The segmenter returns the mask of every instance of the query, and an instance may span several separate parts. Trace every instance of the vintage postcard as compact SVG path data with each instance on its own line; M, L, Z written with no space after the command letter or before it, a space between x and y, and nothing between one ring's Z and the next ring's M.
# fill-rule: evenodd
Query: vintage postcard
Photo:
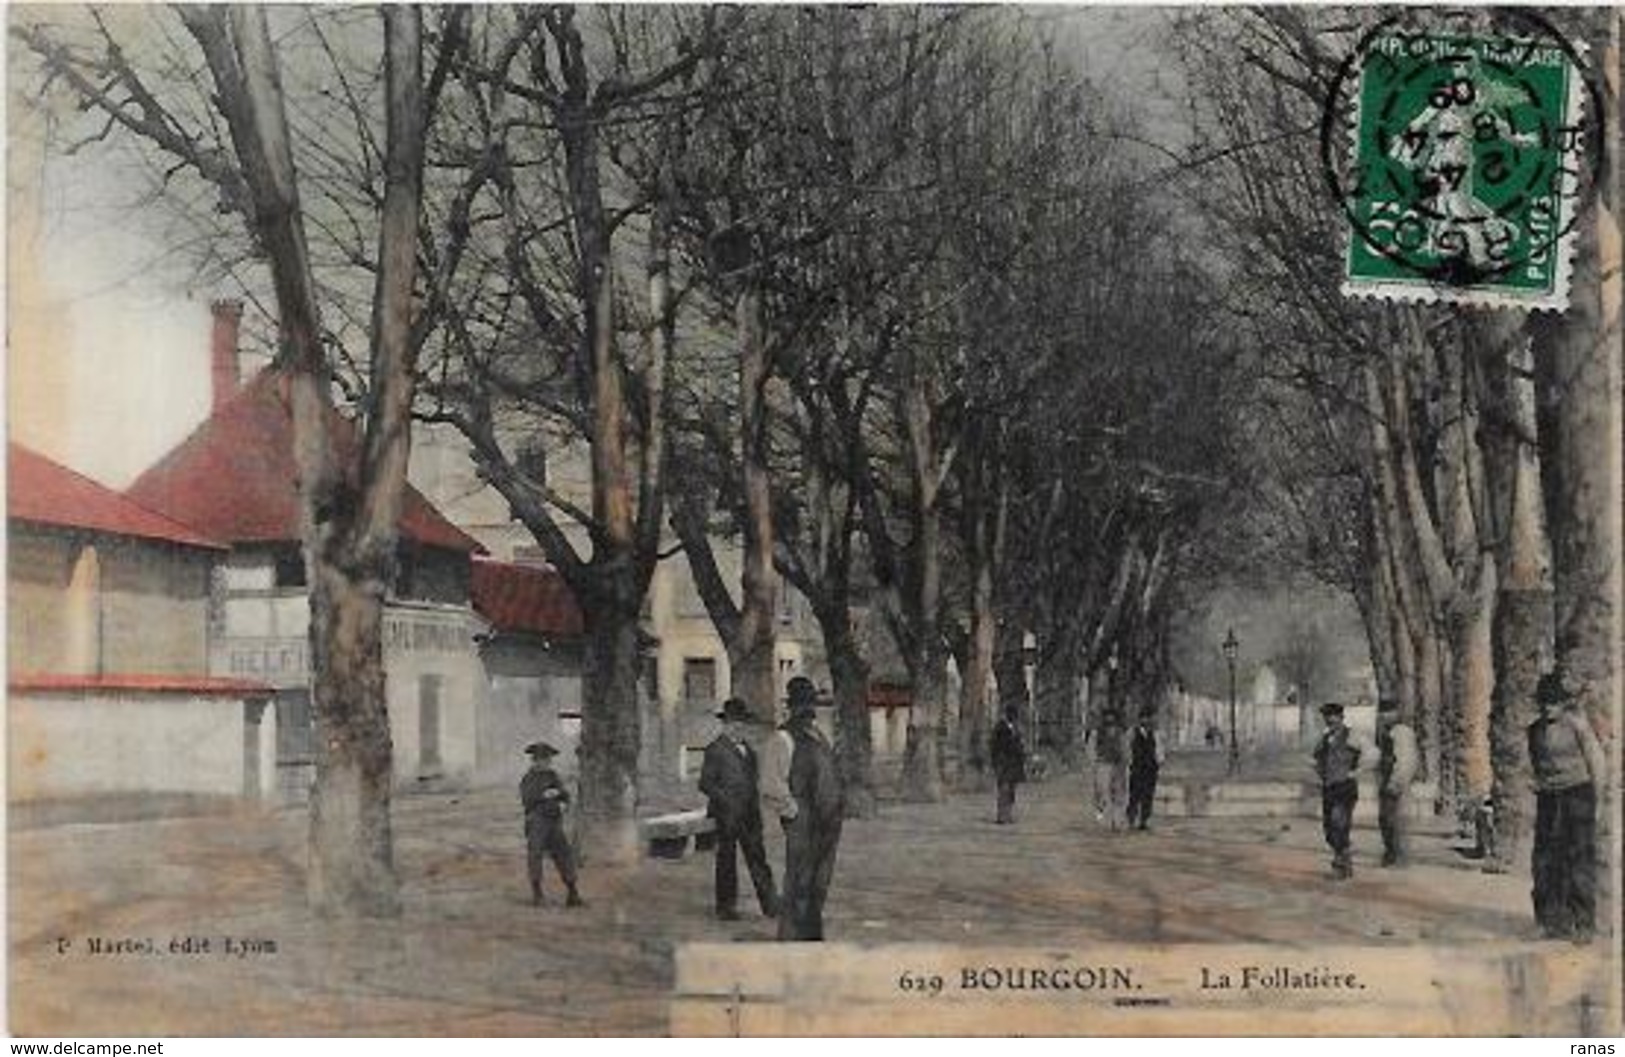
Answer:
M6 14L6 1020L16 1037L516 1036L1616 1036L1621 1030L1621 463L1620 10L1334 6L14 5Z

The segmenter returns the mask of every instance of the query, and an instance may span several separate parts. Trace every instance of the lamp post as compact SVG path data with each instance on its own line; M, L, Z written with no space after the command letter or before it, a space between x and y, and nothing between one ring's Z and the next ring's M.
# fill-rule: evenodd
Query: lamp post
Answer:
M1036 699L1036 670L1038 659L1038 648L1036 636L1031 631L1023 632L1021 650L1024 681L1027 701L1028 735L1030 742L1029 750L1036 750L1039 741Z
M1237 693L1236 688L1236 661L1239 645L1232 628L1228 628L1226 637L1222 644L1222 649L1228 664L1229 676L1229 744L1228 773L1235 774L1239 771L1239 753L1236 724Z

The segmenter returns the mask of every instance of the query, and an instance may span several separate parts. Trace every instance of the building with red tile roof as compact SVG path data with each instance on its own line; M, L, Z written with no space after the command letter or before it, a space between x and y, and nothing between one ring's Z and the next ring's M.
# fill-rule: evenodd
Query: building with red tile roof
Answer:
M7 519L45 526L164 542L224 551L225 545L193 528L145 506L13 441L8 444Z
M562 575L551 567L503 562L478 556L473 562L472 601L474 608L498 633L535 635L546 638L576 638L584 632L583 614Z
M18 443L8 444L8 645L12 673L81 675L123 672L203 674L208 666L207 612L211 570L226 548L197 529L150 509Z
M131 499L232 544L294 542L299 541L299 500L291 409L279 371L263 370L235 394L224 395L212 414L189 437L138 478L125 492ZM472 554L481 548L478 542L447 520L415 489L407 485L400 525L401 537L421 545ZM360 445L355 424L335 411L331 434L340 457L355 462Z
M479 637L479 653L487 678L486 699L482 702L479 729L477 782L505 786L517 782L526 764L520 747L539 738L560 747L569 759L577 742L582 701L583 614L561 574L550 566L477 557L473 560L472 604L487 628Z
M301 510L293 419L285 374L273 367L261 371L239 387L238 340L241 306L231 301L213 305L211 370L212 410L190 435L137 477L126 493L130 499L230 546L216 576L213 597L218 617L212 632L209 672L215 677L265 682L275 688L276 768L285 800L302 799L314 774L314 719L310 697L309 600L301 541ZM470 606L471 557L483 548L408 484L403 500L395 575L384 613L384 665L397 778L403 784L458 783L474 774L476 729L486 683L475 641L484 626ZM359 465L362 436L356 422L334 408L329 421L329 437L337 463L354 474Z
M142 803L172 803L177 796L231 801L268 795L274 789L272 725L262 722L272 688L258 680L210 676L210 593L215 573L228 554L225 545L200 530L122 495L23 446L8 445L8 765L11 802L31 809L42 804L82 805L89 798L107 797L140 813Z

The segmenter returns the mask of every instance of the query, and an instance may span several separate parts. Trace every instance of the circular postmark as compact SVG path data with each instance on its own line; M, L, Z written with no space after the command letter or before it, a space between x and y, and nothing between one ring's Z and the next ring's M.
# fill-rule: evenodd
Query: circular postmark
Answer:
M1566 293L1568 251L1565 242L1593 189L1602 151L1600 96L1578 48L1540 16L1513 8L1463 11L1411 8L1383 20L1367 32L1337 70L1321 123L1321 154L1325 177L1351 228L1344 278L1350 291L1422 299L1466 299L1469 295L1552 308Z

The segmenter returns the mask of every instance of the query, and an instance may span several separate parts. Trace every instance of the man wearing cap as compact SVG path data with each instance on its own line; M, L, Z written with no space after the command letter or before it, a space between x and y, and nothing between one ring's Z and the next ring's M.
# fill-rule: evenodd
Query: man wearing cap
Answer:
M1536 686L1537 717L1526 730L1537 801L1532 863L1534 915L1545 936L1588 942L1595 929L1596 845L1596 800L1606 774L1606 760L1601 744L1568 688L1561 670L1543 674Z
M542 883L545 858L551 857L567 889L566 907L577 907L583 905L577 889L577 875L572 851L564 826L564 805L570 800L568 792L549 761L558 751L544 740L526 746L525 751L531 758L531 765L520 783L520 794L525 816L525 831L527 843L527 862L533 905L544 903Z
M1377 745L1379 752L1379 826L1384 846L1383 867L1401 867L1406 861L1407 798L1409 787L1419 769L1419 757L1414 733L1401 717L1398 700L1383 698L1378 704Z
M762 801L779 820L786 836L786 859L778 931L779 940L823 940L822 912L832 876L842 825L843 795L833 751L815 722L816 692L810 680L798 675L787 684L789 718L769 741L765 750L761 785Z
M1321 713L1327 727L1314 748L1315 767L1322 789L1323 827L1325 838L1333 853L1332 868L1334 879L1347 879L1353 875L1350 835L1352 818L1358 796L1357 773L1361 751L1343 720L1344 707L1335 701L1321 705Z
M777 911L773 876L765 853L759 797L757 756L746 740L746 727L754 720L747 705L740 698L729 698L717 714L724 728L705 750L698 788L708 797L708 813L716 825L715 866L715 914L721 920L737 920L738 872L736 850L743 853L763 915L772 917Z

